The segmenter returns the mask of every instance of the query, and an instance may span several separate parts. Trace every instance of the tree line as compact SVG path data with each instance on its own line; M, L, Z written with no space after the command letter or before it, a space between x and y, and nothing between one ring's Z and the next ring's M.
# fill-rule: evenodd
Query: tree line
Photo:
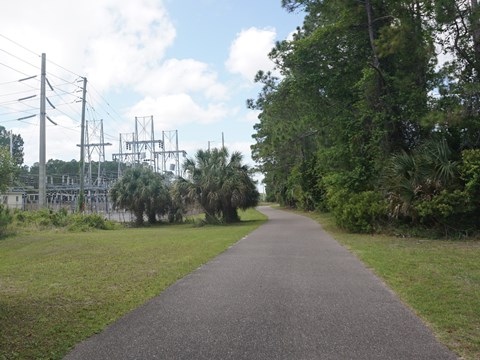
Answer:
M352 231L371 232L390 224L433 230L445 233L467 233L478 230L480 210L480 10L476 0L282 0L282 6L289 11L303 10L306 18L290 40L278 42L269 55L281 75L259 71L255 79L264 86L256 98L246 101L249 108L261 111L255 128L252 154L264 175L268 198L289 206L310 210L329 210L334 214L338 225Z

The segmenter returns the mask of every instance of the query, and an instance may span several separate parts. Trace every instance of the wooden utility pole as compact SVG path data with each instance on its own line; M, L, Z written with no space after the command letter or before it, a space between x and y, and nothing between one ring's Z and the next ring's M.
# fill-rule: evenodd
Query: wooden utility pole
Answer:
M46 207L46 85L46 54L42 52L41 59L41 78L40 101L40 128L39 151L39 201L38 203L39 209Z

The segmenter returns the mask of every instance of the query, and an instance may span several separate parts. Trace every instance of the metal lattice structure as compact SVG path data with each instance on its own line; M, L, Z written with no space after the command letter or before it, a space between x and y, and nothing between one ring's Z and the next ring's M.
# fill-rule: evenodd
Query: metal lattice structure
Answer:
M181 176L180 156L181 154L184 158L187 154L185 150L179 150L178 130L166 131L162 131L162 136L161 140L155 139L154 126L154 120L153 116L148 116L144 117L135 117L135 133L126 133L120 134L119 145L119 152L112 155L114 161L118 161L118 177L121 177L124 168L130 166L135 166L148 164L155 172L168 173L177 176Z
M103 120L94 120L86 122L86 137L85 146L87 149L88 173L87 174L87 185L92 186L97 186L101 187L103 184L103 176L101 168L102 163L105 162L105 146L110 146L113 144L104 142ZM94 155L97 155L98 163L98 167L96 176L95 180L92 171L92 163L94 160Z
M133 150L133 144L135 140L135 133L119 133L119 152L111 155L114 161L118 162L118 179L122 176L124 168L127 166L132 166L135 162L135 160L138 154L135 154Z
M156 157L160 156L160 171L163 173L172 173L177 177L181 175L180 158L180 154L184 157L188 154L183 150L179 150L178 130L173 130L171 131L162 131L162 142L164 146L162 150L155 153Z

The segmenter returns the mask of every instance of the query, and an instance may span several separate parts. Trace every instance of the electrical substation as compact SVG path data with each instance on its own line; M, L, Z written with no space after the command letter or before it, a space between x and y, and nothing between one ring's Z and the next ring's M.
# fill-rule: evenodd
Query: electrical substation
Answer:
M178 130L162 131L155 135L154 116L135 117L132 132L119 134L118 152L112 154L113 163L116 163L116 171L112 171L112 161L108 162L109 168L107 172L106 148L114 145L105 141L104 122L91 104L99 101L87 100L87 79L76 74L54 63L53 65L76 77L70 81L53 74L48 74L57 81L61 80L60 84L47 78L47 66L46 53L41 55L41 66L30 65L40 72L40 76L27 74L10 67L23 77L7 83L15 83L30 90L36 90L40 93L10 99L1 106L21 104L29 111L19 112L15 121L23 121L33 118L39 117L39 148L38 175L29 175L21 181L19 185L10 188L6 193L0 194L0 203L10 208L26 210L35 210L45 208L56 210L99 212L110 213L112 209L109 201L108 194L111 185L122 176L126 169L138 166L148 166L155 172L177 177L182 175L181 158L186 156L186 151L179 148ZM80 118L80 144L76 144L80 151L80 161L67 171L51 174L47 173L46 152L46 119L55 126L60 125L52 120L47 112L56 112L71 118ZM103 112L116 122L121 117L100 94L102 101L110 106L110 110ZM71 116L58 108L65 105L77 116ZM71 106L76 103L81 103L81 114ZM12 135L10 131L10 154L13 154ZM30 102L40 99L38 107ZM18 91L7 95L22 94L26 91ZM35 82L39 83L39 89L34 86ZM117 114L113 118L109 111ZM63 140L72 143L69 138ZM31 113L32 108L37 114ZM110 139L116 138L109 135Z
M108 196L109 189L116 179L121 178L126 169L137 166L147 166L156 172L169 175L175 177L182 176L181 161L187 154L185 150L179 149L178 130L162 131L160 137L156 138L154 130L154 116L135 118L134 133L119 133L119 147L118 152L112 154L112 159L117 165L117 171L115 175L106 173L104 168L105 158L105 148L113 144L104 141L103 120L86 120L85 125L85 141L83 146L86 157L84 165L84 211L93 212L110 213L112 210ZM69 211L77 211L81 184L78 174L62 175L61 184L55 183L53 177L46 174L46 207L53 210L59 210L63 208ZM10 207L26 210L35 210L39 208L39 190L29 186L28 188L14 188L9 193L13 198L8 201Z

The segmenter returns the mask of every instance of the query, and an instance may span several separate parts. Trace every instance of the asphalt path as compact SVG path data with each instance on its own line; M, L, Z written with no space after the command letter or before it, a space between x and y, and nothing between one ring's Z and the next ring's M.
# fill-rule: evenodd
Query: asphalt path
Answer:
M458 359L455 355L438 343L428 328L375 276L355 257L323 231L317 223L305 217L261 206L260 210L269 217L269 221L210 262L168 288L161 294L111 325L104 331L77 345L65 359L250 359L353 359L357 360L392 359Z

